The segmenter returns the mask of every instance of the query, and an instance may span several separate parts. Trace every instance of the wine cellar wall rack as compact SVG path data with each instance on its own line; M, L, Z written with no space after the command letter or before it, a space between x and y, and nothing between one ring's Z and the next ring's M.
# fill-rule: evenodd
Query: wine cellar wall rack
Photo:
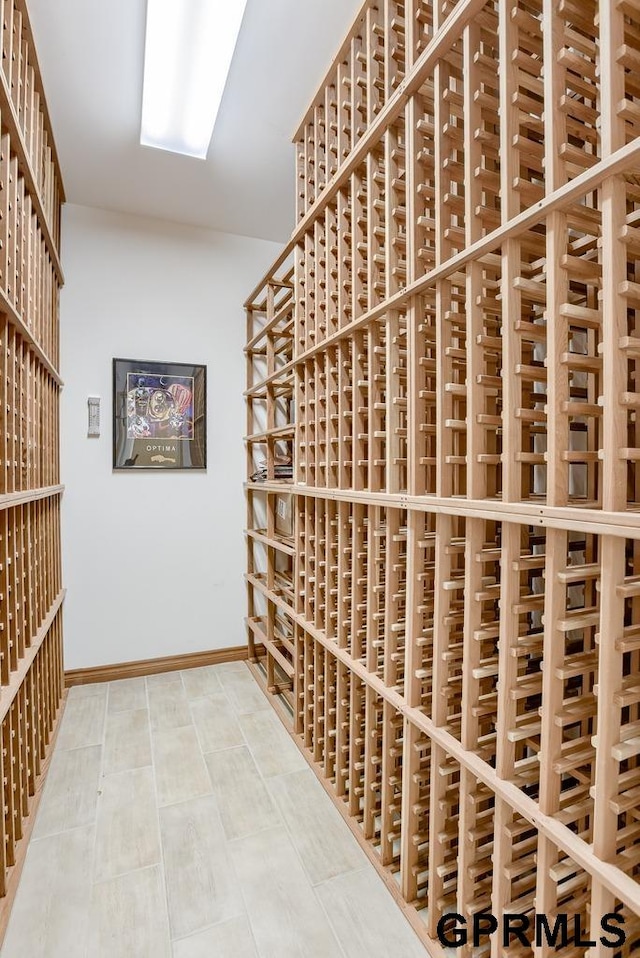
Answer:
M26 5L22 0L1 0L0 5L1 48L0 93L0 785L3 812L0 816L0 937L4 932L9 908L17 884L59 716L63 693L60 524L59 426L59 293L63 278L59 258L61 205L64 201L60 172Z
M289 709L293 734L432 954L442 953L437 924L444 915L577 915L578 939L567 954L630 954L640 943L640 0L367 0L296 134L297 220L290 243L247 301L248 637L251 659L280 707ZM465 954L534 954L528 944L495 936ZM625 944L613 950L602 944L601 918L612 911L624 920Z

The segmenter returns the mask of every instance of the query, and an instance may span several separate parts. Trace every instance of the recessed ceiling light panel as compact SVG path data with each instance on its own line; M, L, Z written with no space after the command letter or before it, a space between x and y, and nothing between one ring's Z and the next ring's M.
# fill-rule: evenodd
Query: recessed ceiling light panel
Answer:
M247 0L147 0L147 18L141 134L140 141L143 145L200 158L206 157L236 44Z

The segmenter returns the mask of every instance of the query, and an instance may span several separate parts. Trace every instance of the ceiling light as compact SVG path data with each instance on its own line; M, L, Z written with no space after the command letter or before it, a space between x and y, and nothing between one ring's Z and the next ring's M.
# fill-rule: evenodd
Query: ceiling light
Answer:
M143 145L200 158L206 157L226 82L247 0L147 0L147 16L142 117L140 141Z

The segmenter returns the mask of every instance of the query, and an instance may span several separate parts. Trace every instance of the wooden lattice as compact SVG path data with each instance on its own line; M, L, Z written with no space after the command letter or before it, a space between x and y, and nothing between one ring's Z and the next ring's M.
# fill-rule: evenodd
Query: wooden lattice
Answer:
M61 204L64 199L48 113L24 0L1 0L0 133L0 785L3 801L0 830L0 929L2 934L23 860L63 693L61 604L59 436L59 291L63 280L59 257Z
M640 0L459 0L368 0L349 33L296 136L298 224L284 253L247 302L249 477L266 468L248 485L249 639L252 660L265 666L268 689L288 703L296 738L434 953L440 917L457 911L471 923L474 913L572 915L582 937L569 953L630 954L640 938ZM611 911L625 917L626 944L613 950L602 944L601 918ZM465 953L532 953L530 946L495 935ZM278 509L290 493L294 520L289 537L277 533ZM287 455L294 460L291 481L273 471Z

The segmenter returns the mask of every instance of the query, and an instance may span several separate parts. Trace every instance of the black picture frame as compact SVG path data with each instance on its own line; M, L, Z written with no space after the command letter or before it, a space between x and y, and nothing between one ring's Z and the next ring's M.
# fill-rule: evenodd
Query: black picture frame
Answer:
M120 471L143 470L204 470L207 465L207 410L206 365L113 358L113 469Z

